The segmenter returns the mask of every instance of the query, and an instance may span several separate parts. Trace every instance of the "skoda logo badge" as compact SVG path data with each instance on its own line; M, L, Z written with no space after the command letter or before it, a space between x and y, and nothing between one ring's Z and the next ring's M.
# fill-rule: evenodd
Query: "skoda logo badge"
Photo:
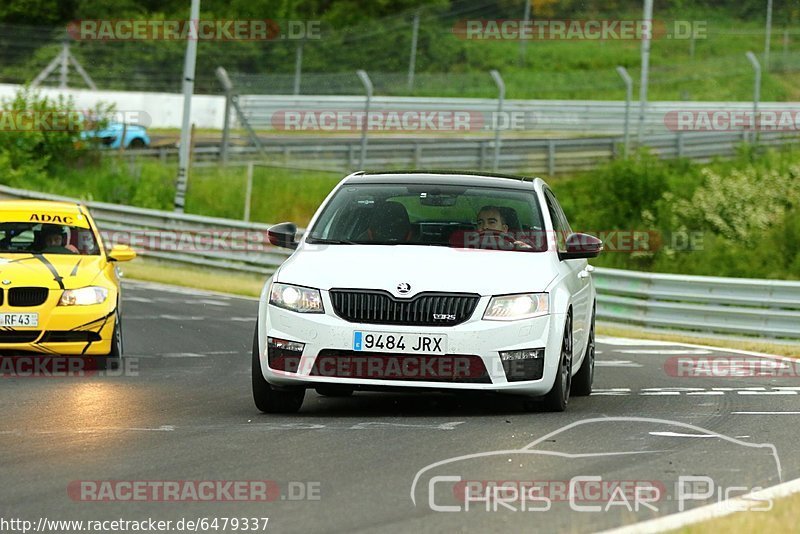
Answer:
M404 282L399 284L398 283L397 289L398 293L402 294L406 294L410 292L411 288L410 284Z
M2 283L4 285L9 285L11 284L11 280L3 280Z

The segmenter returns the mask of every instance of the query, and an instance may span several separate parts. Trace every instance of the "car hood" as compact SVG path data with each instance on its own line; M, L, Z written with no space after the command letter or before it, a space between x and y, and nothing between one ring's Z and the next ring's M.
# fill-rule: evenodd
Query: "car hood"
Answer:
M332 288L357 288L382 289L400 297L396 287L403 282L411 285L411 291L403 296L408 297L421 292L431 291L476 293L486 295L544 291L558 273L551 253L464 249L432 246L330 245L315 245L305 244L282 265L276 277L276 281L328 290Z
M65 289L73 289L87 286L94 282L105 265L105 259L101 256L86 256L66 254L0 254L0 282L10 281L2 287L36 286L45 287L52 289L61 289L60 280Z

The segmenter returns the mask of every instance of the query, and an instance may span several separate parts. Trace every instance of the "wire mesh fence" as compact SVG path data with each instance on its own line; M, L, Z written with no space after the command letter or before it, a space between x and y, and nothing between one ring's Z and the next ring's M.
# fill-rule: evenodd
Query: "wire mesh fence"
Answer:
M295 39L199 40L195 93L219 95L222 91L213 70L224 65L242 94L362 94L362 87L354 72L358 69L368 70L375 85L375 95L494 97L497 89L485 72L498 68L506 80L509 98L586 99L621 99L625 89L615 71L617 64L627 67L632 76L638 76L639 41L628 39L571 39L535 40L467 38L459 29L465 22L523 15L516 2L508 2L500 13L496 3L456 1L402 12L364 24L342 27L321 24L319 33ZM81 64L99 89L136 91L179 92L186 43L179 39L152 39L112 40L77 38L63 27L21 26L0 24L0 83L29 83L37 77L68 43L70 54ZM650 87L652 98L672 100L724 100L749 98L749 90L743 87L753 74L743 55L746 50L763 50L764 29L758 20L736 24L701 19L703 33L678 39L656 38L652 47ZM800 71L800 27L775 25L772 32L770 71L776 75ZM57 69L41 84L86 87L85 81L71 65L65 76ZM763 98L772 100L797 99L785 83L765 84Z

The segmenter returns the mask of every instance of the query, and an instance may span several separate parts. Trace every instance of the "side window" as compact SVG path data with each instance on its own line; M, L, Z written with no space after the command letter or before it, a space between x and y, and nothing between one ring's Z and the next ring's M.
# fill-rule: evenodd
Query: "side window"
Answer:
M566 248L566 239L572 231L563 211L555 197L549 189L544 190L549 213L552 220L556 237L557 246L559 251L564 251Z

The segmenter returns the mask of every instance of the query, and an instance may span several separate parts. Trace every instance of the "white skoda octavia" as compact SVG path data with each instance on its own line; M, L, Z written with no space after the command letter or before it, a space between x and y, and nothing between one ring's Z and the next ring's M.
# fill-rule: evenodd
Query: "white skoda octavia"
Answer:
M285 222L269 229L269 239L274 245L297 249L265 284L261 297L253 350L252 380L255 405L263 412L295 412L301 407L307 387L323 395L346 396L357 390L420 388L444 390L479 390L542 398L548 410L564 411L571 395L589 395L593 381L595 291L587 259L600 253L603 243L590 235L574 233L551 189L540 179L461 173L392 173L374 174L358 172L343 179L321 205L299 242L295 224Z

